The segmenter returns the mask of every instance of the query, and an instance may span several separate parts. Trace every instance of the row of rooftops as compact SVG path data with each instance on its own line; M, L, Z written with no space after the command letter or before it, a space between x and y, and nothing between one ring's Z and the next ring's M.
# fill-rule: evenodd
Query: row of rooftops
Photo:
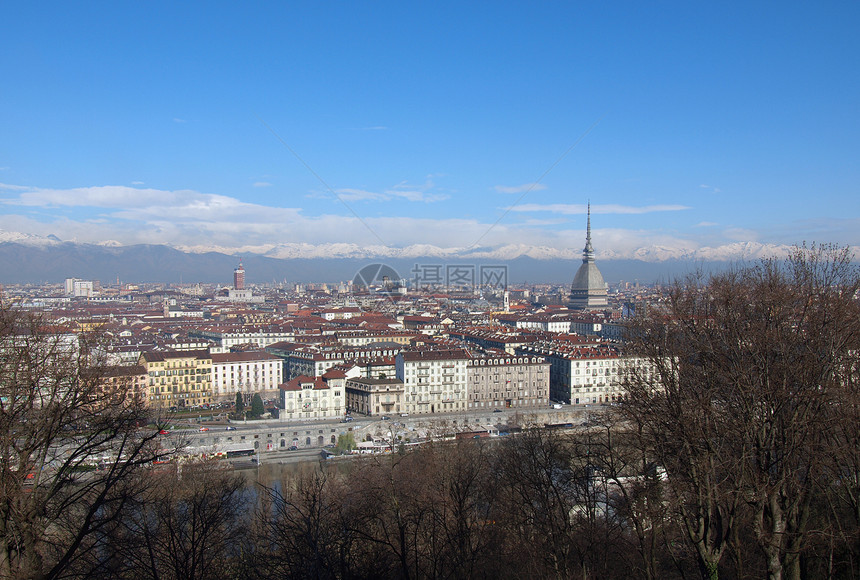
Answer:
M619 345L611 343L578 344L561 341L553 341L549 342L530 345L519 348L519 352L530 353L541 356L561 358L569 360L618 358L622 356Z
M329 307L325 295L271 303L262 309L227 303L188 300L187 308L222 314L219 318L166 318L164 303L100 304L77 302L50 310L50 316L71 332L96 329L110 336L114 353L129 353L121 360L128 360L141 351L150 360L203 355L217 364L282 358L288 350L299 356L320 360L344 359L336 367L347 370L352 367L393 366L396 353L402 353L403 361L440 360L453 356L452 360L483 361L518 360L501 349L532 345L536 358L545 352L572 358L618 356L617 351L596 345L594 339L573 335L559 335L541 330L513 329L517 322L547 322L570 321L599 324L615 318L604 313L578 313L550 308L542 312L491 313L437 309L432 297L411 300L413 305L422 304L428 309L421 314L394 313L400 306L387 301L385 313L367 312L355 307ZM248 341L229 347L238 352L208 352L200 347L228 335L234 343L246 336ZM274 336L284 334L288 340L269 345L264 353L260 335ZM358 346L345 346L349 339L368 337L372 342ZM406 343L405 337L411 337L410 344L385 344L386 336ZM160 296L182 298L179 294L161 291ZM172 353L171 348L183 349Z

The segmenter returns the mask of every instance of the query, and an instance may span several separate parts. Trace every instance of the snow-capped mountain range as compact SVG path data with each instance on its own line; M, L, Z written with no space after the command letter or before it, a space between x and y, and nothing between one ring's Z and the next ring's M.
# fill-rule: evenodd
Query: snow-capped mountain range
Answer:
M463 248L453 247L446 248L425 244L416 244L400 248L380 245L363 246L351 243L328 243L315 245L306 243L286 243L251 246L229 247L213 245L166 245L182 252L193 254L216 253L238 256L253 255L276 259L323 259L327 258L370 259L415 259L419 258L511 260L526 257L536 260L578 259L582 256L580 248L558 248L512 244L492 248L484 247ZM642 247L632 252L622 253L611 250L596 251L596 259L601 260L630 259L653 263L671 260L691 260L720 261L747 260L768 257L786 257L793 246L744 242L737 242L716 247L701 247L694 250L661 246ZM53 235L45 236L0 230L0 243L11 243L44 248L66 243L78 243L74 240L64 241ZM119 241L107 240L93 245L109 248L124 247ZM859 254L860 248L853 248Z

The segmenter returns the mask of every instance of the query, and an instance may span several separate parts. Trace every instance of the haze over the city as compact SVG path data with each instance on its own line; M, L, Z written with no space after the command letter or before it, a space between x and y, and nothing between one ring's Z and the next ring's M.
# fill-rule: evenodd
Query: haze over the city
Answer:
M860 40L856 34L860 5L846 2L712 5L684 3L509 3L471 6L460 3L149 3L71 3L7 4L0 44L0 226L2 241L49 237L86 243L167 244L186 250L268 254L273 257L479 255L491 258L579 256L584 242L587 202L591 203L593 243L598 257L697 256L734 258L763 249L815 241L860 246L857 186L860 176Z

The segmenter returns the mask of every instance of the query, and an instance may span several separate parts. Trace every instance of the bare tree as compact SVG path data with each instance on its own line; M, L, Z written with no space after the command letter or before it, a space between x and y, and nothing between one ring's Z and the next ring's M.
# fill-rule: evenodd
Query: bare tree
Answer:
M141 400L129 394L129 388L105 389L103 362L97 357L97 337L84 334L75 335L49 326L39 316L4 307L0 309L0 577L58 578L70 570L78 559L90 557L96 535L117 519L138 491L133 474L159 456L156 429L140 430L148 416Z
M493 475L493 450L479 440L460 440L449 446L422 450L421 461L433 474L430 494L426 498L436 534L432 543L434 556L432 560L436 565L434 577L463 578L496 577L501 571L497 566L500 559L503 533L496 524L501 507L498 503L498 487Z
M540 576L562 578L570 577L583 557L581 545L577 542L573 513L581 504L583 497L581 485L587 485L587 474L578 474L573 471L573 450L569 440L555 432L542 429L531 429L523 432L521 436L506 441L500 459L500 482L507 511L504 521L507 529L513 532L517 552L523 555L522 563L530 566L521 573L534 577Z
M247 546L248 516L248 499L244 477L222 469L215 463L171 464L164 469L147 475L147 492L139 495L103 542L103 548L111 563L108 574L108 567L92 570L91 575L99 575L132 578L199 580L227 578L237 574L243 564L241 552Z
M350 506L350 495L355 491L348 488L343 477L327 465L321 464L306 469L291 477L283 479L278 485L262 488L262 500L258 506L256 540L259 564L257 572L261 578L352 578L371 577L373 570L384 570L383 566L375 567L379 562L372 554L372 550L360 549L355 530L355 508Z
M834 408L845 408L840 399L846 388L846 369L857 369L857 295L860 279L847 250L827 246L798 248L786 262L773 259L704 279L690 279L674 286L664 309L636 328L633 351L650 363L649 373L631 373L623 413L643 431L648 450L664 468L691 545L695 546L703 576L716 577L720 560L731 540L737 510L748 510L753 534L764 558L769 578L801 577L801 555L809 544L813 494L829 485L823 477L824 460L833 449Z
M686 539L694 549L702 578L718 578L719 564L730 542L735 514L740 500L732 476L740 467L739 449L731 449L737 434L726 425L728 409L724 407L723 392L728 376L714 368L709 354L720 330L719 322L713 320L711 296L700 287L701 278L695 276L674 285L668 293L665 312L658 312L650 318L637 320L631 332L631 363L627 369L625 401L618 411L628 421L641 453L641 475L659 467L667 472L662 501L671 500Z

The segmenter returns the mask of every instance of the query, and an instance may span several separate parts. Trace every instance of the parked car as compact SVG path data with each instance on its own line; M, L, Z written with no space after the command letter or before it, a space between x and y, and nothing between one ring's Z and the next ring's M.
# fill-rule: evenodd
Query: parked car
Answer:
M288 448L291 451L297 451L298 449L299 448L295 445L293 445Z

